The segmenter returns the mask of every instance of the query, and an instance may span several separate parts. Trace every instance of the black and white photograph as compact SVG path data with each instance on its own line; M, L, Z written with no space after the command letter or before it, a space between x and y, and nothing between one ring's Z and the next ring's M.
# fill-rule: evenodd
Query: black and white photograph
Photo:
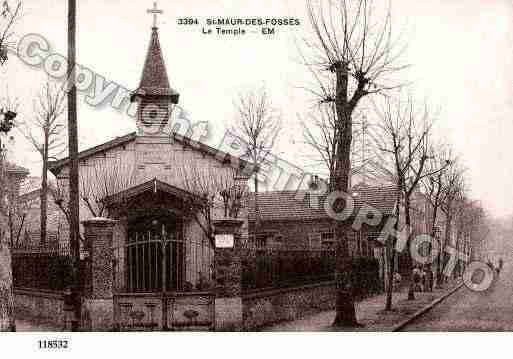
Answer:
M67 351L75 338L90 331L136 342L152 332L165 342L180 338L208 338L220 331L230 341L235 332L251 332L251 338L310 335L340 340L393 332L513 332L513 160L513 3L509 0L283 0L250 2L235 0L108 0L0 0L0 332L0 342L27 336L35 353Z

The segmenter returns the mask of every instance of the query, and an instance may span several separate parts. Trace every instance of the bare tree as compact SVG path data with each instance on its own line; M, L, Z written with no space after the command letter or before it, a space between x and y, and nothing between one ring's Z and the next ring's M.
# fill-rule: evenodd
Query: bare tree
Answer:
M63 182L62 180L57 179L54 184L49 186L49 191L54 202L60 210L69 226L70 224L70 214L68 206L69 190L68 184Z
M262 88L251 90L246 93L242 93L234 103L236 111L236 117L231 129L233 133L240 141L246 145L246 152L243 157L255 165L259 166L266 161L268 157L275 145L282 127L282 122L281 115L272 105L266 90ZM259 183L258 172L254 172L255 209L256 221L259 222L258 207L258 185Z
M103 158L98 160L86 167L81 167L79 180L80 184L79 198L93 217L100 217L105 214L106 204L103 200L107 197L129 188L133 186L136 182L136 175L134 165L119 158L107 160ZM69 205L69 185L67 181L57 179L55 183L49 186L49 191L54 202L64 216L69 227L71 223ZM79 241L84 244L84 237L79 232Z
M412 198L415 192L419 190L420 183L423 179L437 174L448 166L449 162L443 163L440 167L428 169L427 165L430 158L430 135L432 127L432 119L426 105L420 112L414 104L413 98L409 95L405 101L386 99L384 106L377 111L381 122L376 126L378 131L372 135L379 151L376 155L374 166L397 185L401 196L400 200L404 206L404 221L407 232L406 248L409 248L412 233L411 228L412 222L411 218ZM392 280L394 272L394 266L390 264L387 291L386 310L391 310ZM387 242L387 257L390 263L394 260L394 249L396 245L396 238L389 238ZM414 299L414 287L412 282L409 290L408 299ZM399 224L399 211L397 220ZM412 266L414 261L410 260Z
M471 242L470 240L474 225L474 204L468 197L464 188L461 195L461 196L457 203L454 220L454 225L456 232L456 251L465 255L470 259L470 246ZM456 273L459 275L463 275L464 265L458 260Z
M56 85L46 82L43 86L40 93L35 101L33 105L34 117L26 120L18 128L23 135L31 144L41 157L42 161L41 187L40 200L40 245L46 244L47 229L48 191L48 164L50 160L55 160L66 151L66 133L65 122L62 116L66 108L65 98L65 93Z
M11 38L13 34L12 29L16 21L19 19L21 6L21 0L13 8L8 0L3 0L0 6L0 65L3 65L8 59L8 48L14 47L14 43L10 42L10 38Z
M330 175L329 190L347 192L351 167L351 148L353 132L353 116L362 99L373 94L384 94L389 90L401 85L394 84L393 74L405 67L397 64L403 49L397 47L398 42L392 37L392 27L390 5L384 11L384 16L376 15L377 5L371 0L312 1L308 0L307 5L307 13L313 29L313 40L305 40L304 50L301 54L313 77L315 83L307 89L314 97L315 103L328 107L325 113L332 116L333 124L330 134L332 141L329 158ZM347 234L343 224L338 221L335 230L335 235L339 243L337 253L337 313L333 326L353 326L357 324L353 297L349 290L352 266L349 257L349 250L346 238ZM334 211L340 211L344 204L342 200L334 203Z
M445 173L452 167L457 166L457 160L451 149L448 145L439 145L431 147L431 153L427 162L426 168L429 175L425 177L421 180L422 191L430 206L429 221L429 233L431 237L437 239L441 250L442 249L438 223L439 222L441 207L447 193L447 186ZM441 251L438 251L436 258L436 272L435 277L437 284L440 277L441 265ZM445 168L444 170L436 171L441 168ZM445 165L449 163L447 167Z
M238 218L241 213L242 207L246 201L248 190L246 183L247 178L240 178L237 170L229 167L220 168L210 167L200 167L194 164L189 164L179 169L180 175L183 182L183 188L193 195L186 203L187 208L185 208L187 215L192 218L196 222L210 242L214 247L214 230L213 221L216 215L221 217L223 215L226 217Z
M24 184L25 178L13 178L13 176L5 176L3 189L0 191L3 196L2 204L0 206L0 215L7 223L3 226L5 229L3 235L9 239L8 242L11 247L16 246L19 242L23 228L24 228L27 214L30 209L35 203L35 201L31 199L21 199L19 193L20 189ZM0 218L0 224L2 221Z
M133 163L126 161L120 158L111 159L101 158L86 166L82 166L80 173L80 199L85 205L93 217L103 217L106 207L103 200L107 197L129 188L136 184L136 173Z
M443 196L440 207L445 216L445 228L444 235L441 246L439 262L444 263L444 250L446 246L450 244L451 232L453 221L458 215L458 214L461 209L460 202L464 200L465 192L464 172L461 167L456 165L451 167L448 171L445 171L442 176L443 190ZM440 271L438 280L439 284L444 278Z
M12 229L14 234L11 240L11 246L17 247L20 243L20 240L22 235L22 231L24 230L28 213L37 202L37 200L33 199L27 199L20 202L16 209L15 215L16 217L14 222L17 227Z
M335 125L336 121L336 114L333 106L328 106L323 105L315 107L315 111L300 119L303 132L304 143L312 150L305 156L308 162L318 170L321 175L327 175L328 178L334 174L335 156L337 129ZM351 176L360 176L364 182L367 179L376 179L371 167L372 157L372 144L370 143L369 132L371 125L367 119L365 113L353 120L353 130L351 148Z
M467 231L471 258L475 260L479 258L482 254L482 250L484 247L485 242L491 230L490 227L490 222L484 209L479 201L473 200L467 200L467 205L465 206L464 215L465 219L462 225L464 226Z

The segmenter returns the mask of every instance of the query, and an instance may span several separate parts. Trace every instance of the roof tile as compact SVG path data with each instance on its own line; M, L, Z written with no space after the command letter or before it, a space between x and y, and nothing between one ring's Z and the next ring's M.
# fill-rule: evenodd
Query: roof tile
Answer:
M304 190L298 191L284 191L262 192L258 194L258 209L261 220L306 220L325 219L329 218L324 208L324 204L326 196L314 198L310 202L309 192ZM354 207L353 215L365 204L380 211L384 215L390 215L394 213L395 205L397 197L397 190L395 186L391 186L375 187L367 186L353 191ZM255 219L254 193L253 192L249 200L249 216L250 220Z

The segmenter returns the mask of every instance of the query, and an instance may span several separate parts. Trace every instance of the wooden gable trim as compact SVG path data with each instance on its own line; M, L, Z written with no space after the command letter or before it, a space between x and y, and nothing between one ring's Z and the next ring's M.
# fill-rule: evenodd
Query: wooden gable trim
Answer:
M176 133L171 133L170 137L182 144L184 148L190 148L193 150L199 151L203 154L207 154L212 156L217 160L223 164L229 164L233 161L237 161L239 170L250 170L246 177L248 178L259 170L258 166L207 145ZM133 141L137 138L136 131L129 134L115 139L105 143L80 152L78 155L79 161L84 160L94 155L101 153L106 153L107 151L120 146L126 146L127 143ZM68 157L55 161L49 161L49 171L57 177L61 170L69 164L69 157Z
M158 192L162 192L176 196L183 199L187 199L200 200L196 195L184 190L166 183L158 180L156 178L154 179L143 183L109 196L102 200L105 204L110 205L121 202L128 199L132 198L140 194L147 192L152 192L156 194Z

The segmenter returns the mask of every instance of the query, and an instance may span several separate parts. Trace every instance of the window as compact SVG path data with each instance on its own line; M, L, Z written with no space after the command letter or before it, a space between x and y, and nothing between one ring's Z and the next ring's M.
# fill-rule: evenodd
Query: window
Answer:
M257 235L256 234L255 246L259 248L263 248L267 246L268 239L268 235L266 233L262 233Z
M335 242L336 244L334 232L333 230L329 230L331 231L323 232L321 234L321 244L323 248L332 249L336 248L335 247Z
M361 248L361 256L364 257L370 257L370 250L369 245L367 239L362 236L360 232Z
M308 244L310 248L320 248L321 246L321 234L319 233L312 233L308 234Z
M255 237L255 246L259 248L264 248L268 246L273 244L275 242L281 242L282 236L280 235L275 231L265 231L263 232L257 233Z

